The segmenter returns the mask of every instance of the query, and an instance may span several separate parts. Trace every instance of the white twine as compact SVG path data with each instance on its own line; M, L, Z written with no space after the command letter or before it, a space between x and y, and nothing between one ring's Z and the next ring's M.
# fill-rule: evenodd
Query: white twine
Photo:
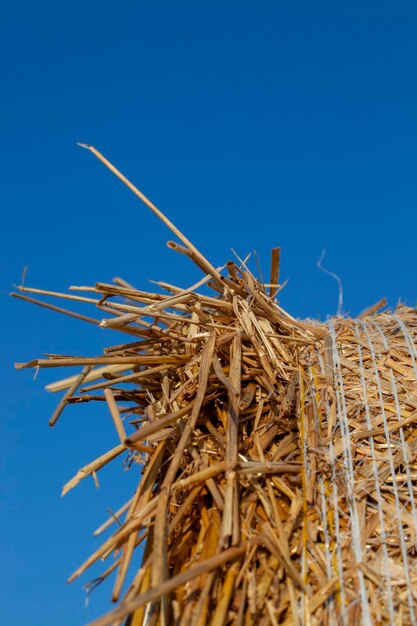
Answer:
M322 263L324 259L326 253L326 249L323 249L321 255L316 264L318 269L335 279L338 285L338 304L336 316L341 316L343 312L343 285L341 280L339 276L333 272L323 267Z
M416 624L416 618L414 608L414 600L410 575L408 555L401 516L399 514L398 519L398 525L400 537L400 543L406 581L407 583L407 594L409 607L410 617L412 624ZM415 533L417 533L417 519L414 501L414 497L409 464L408 453L405 440L403 428L399 429L400 434L401 446L404 466L406 471L407 483L414 516ZM390 367L390 371L392 390L395 401L397 421L401 421L401 414L396 382L393 370ZM384 332L376 322L372 323L377 329L381 336L385 348L388 349L388 342ZM401 504L400 503L397 484L394 479L394 494L396 502L396 507L399 512Z
M404 571L407 583L407 592L410 614L410 618L413 624L415 624L414 602L412 597L407 550L405 544L404 531L401 518L401 507L396 479L393 455L389 430L385 412L382 389L374 346L368 330L366 322L362 321L362 326L366 335L372 358L374 368L375 378L377 385L384 430L384 434L387 442L387 447L390 470L393 482L393 487L400 539L400 544L404 567Z
M413 339L410 334L406 325L400 317L396 313L392 316L398 324L401 329L406 340L407 345L412 360L414 372L416 377L417 382L417 362L416 364L417 356L417 349Z
M328 449L329 462L331 467L332 494L332 501L330 504L334 513L335 535L335 549L337 557L337 565L340 588L339 590L341 603L342 607L345 607L345 587L343 565L341 545L340 538L341 538L339 518L338 492L337 481L336 466L334 458L334 449L332 440L329 438ZM327 399L325 403L327 420L330 421L330 407ZM318 357L322 372L325 372L325 368L322 356L319 352ZM343 626L347 625L345 612L342 611L341 619L342 619Z
M415 522L415 546L417 550L417 513L414 494L409 465L409 450L407 444L404 443L403 451L405 463L404 462L407 476L407 485L409 490L411 507L412 507L412 512ZM405 323L403 321L398 315L394 314L393 317L397 322L402 331L404 337L406 341L410 356L412 361L415 377L417 383L417 365L416 361L417 357L417 349ZM394 395L397 413L397 416L400 415L400 411L399 402L395 380L392 370L391 373L393 378L395 390ZM402 446L404 437L403 429L401 427L401 440Z
M361 563L362 559L361 540L360 526L358 516L356 499L354 491L354 475L350 435L344 391L343 379L339 355L337 347L337 340L335 328L331 319L328 319L328 325L332 342L332 349L333 359L338 381L338 389L336 393L337 401L337 412L339 419L343 444L344 465L346 470L347 495L346 497L348 505L352 534L352 542L355 559L357 564ZM372 626L368 599L363 571L358 569L357 574L359 582L363 623L367 626Z
M387 545L387 537L385 529L384 515L382 505L382 498L377 461L375 451L374 437L370 435L368 439L371 450L376 494L377 496L377 507L379 519L384 565L387 587L388 602L390 618L390 624L395 624L392 592L391 577L390 573L388 552ZM370 416L370 410L368 401L364 365L363 367L362 348L358 343L358 351L361 379L361 383L363 394L363 401L365 409L365 416L368 429L371 431L373 427ZM355 321L355 333L358 340L360 336L357 322Z

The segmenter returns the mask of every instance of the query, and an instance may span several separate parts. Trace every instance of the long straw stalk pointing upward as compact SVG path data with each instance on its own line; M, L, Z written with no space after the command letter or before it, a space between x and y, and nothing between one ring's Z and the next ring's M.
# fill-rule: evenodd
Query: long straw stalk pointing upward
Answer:
M86 144L78 143L78 145L90 151L113 173L147 206L148 206L155 215L175 234L198 261L200 266L206 273L210 275L222 286L221 276L218 272L189 240L143 193L134 185L111 163L94 147Z

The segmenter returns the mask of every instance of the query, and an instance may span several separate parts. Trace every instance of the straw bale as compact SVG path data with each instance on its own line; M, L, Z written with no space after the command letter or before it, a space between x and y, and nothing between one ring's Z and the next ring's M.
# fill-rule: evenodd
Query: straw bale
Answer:
M113 600L119 602L114 610L93 622L94 626L114 625L239 626L350 624L417 624L417 310L404 306L380 312L383 301L356 319L339 316L322 323L296 320L278 305L279 250L272 253L271 281L267 286L254 277L244 261L228 262L224 268L214 268L159 211L159 216L183 243L169 246L190 257L204 271L204 279L186 290L160 282L157 293L143 292L117 278L113 283L74 288L65 295L24 287L15 296L52 308L47 302L27 296L21 292L88 301L105 319L83 317L84 321L127 333L126 342L108 348L98 357L52 356L16 366L42 368L80 365L81 373L50 385L48 390L66 392L49 422L54 425L67 404L99 401L114 419L115 447L79 470L63 489L64 493L122 455L136 461L141 469L137 489L130 500L95 532L99 535L110 527L114 531L69 579L75 579L100 558L107 563L103 578L114 576ZM141 567L135 573L130 566L132 554L140 545L145 548ZM88 148L137 194L141 193L93 148ZM141 194L148 207L158 210ZM61 313L74 314L56 306Z

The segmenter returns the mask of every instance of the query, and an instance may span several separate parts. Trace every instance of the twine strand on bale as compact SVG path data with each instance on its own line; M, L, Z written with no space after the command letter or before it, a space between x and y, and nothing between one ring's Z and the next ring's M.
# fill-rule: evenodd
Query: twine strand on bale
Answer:
M384 515L382 503L383 501L381 490L377 458L376 458L374 437L371 433L369 436L369 443L371 451L373 475L374 477L374 485L376 492L376 500L380 530L382 540L381 545L383 553L384 571L386 581L390 622L394 621L394 610L393 606L391 580L389 564L387 535L386 535ZM372 433L372 424L370 414L370 409L367 397L367 390L365 376L365 372L362 355L362 346L358 343L357 347L360 367L360 377L362 389L366 423L369 432ZM355 323L356 338L359 338L359 332L358 324Z
M359 582L359 587L363 622L364 626L371 626L371 619L363 572L357 567L362 561L362 553L360 541L361 534L359 524L357 506L354 491L354 474L350 433L348 421L342 373L338 349L337 348L337 339L335 327L333 322L330 319L328 323L332 344L332 353L333 361L336 372L336 380L335 380L337 404L337 413L339 420L343 447L344 465L346 473L346 485L347 491L346 498L349 512L351 533L353 548Z
M383 420L384 433L386 438L389 461L392 479L398 528L402 558L407 587L407 595L411 622L416 623L416 618L414 609L415 603L413 598L412 591L407 550L405 541L403 524L401 517L401 508L398 491L394 461L392 453L392 447L389 429L384 406L381 386L372 339L369 335L368 331L365 330L371 350L381 405L381 413ZM376 323L375 326L382 339L385 350L389 349L388 343L385 335L382 329ZM401 442L403 465L409 470L407 454L404 454L404 449ZM392 376L392 369L389 367L390 377ZM398 402L398 398L395 400L397 409ZM393 388L393 394L395 399L395 391ZM365 322L363 322L364 327L365 329Z

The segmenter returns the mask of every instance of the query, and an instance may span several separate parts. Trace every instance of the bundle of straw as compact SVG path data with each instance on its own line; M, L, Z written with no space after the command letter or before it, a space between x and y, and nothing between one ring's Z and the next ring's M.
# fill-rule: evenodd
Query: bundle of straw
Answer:
M130 335L125 344L111 347L95 358L56 356L16 365L21 367L81 366L81 373L48 386L50 391L66 391L49 423L53 426L67 404L104 400L114 421L119 444L80 470L64 488L64 493L120 455L133 455L143 466L141 479L131 500L98 530L98 535L117 519L121 525L69 579L78 577L97 560L114 557L101 579L115 573L113 596L118 608L93 622L94 626L119 625L232 626L324 624L417 624L417 391L417 310L401 306L394 312L379 312L383 301L356 319L337 317L322 323L296 321L277 304L279 249L273 250L270 283L266 286L254 277L243 260L215 269L169 220L94 148L88 147L154 211L182 242L168 245L190 257L204 273L202 281L185 290L162 282L158 293L141 292L121 280L73 290L93 292L95 298L20 287L20 291L87 301L107 316L102 320L79 315L17 292L15 296ZM134 550L144 544L144 557L119 602Z

